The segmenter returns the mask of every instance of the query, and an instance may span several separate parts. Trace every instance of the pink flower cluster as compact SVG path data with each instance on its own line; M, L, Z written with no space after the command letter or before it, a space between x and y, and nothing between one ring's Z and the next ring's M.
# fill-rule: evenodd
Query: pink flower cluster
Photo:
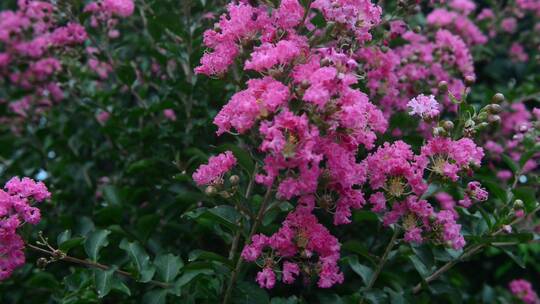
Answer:
M237 160L236 159L231 151L227 151L223 153L209 158L208 164L202 165L197 169L193 176L194 181L200 186L213 184L222 182L223 175L227 172L231 170L236 164Z
M23 117L34 111L39 113L43 109L64 98L63 92L59 84L53 79L62 69L61 62L55 55L58 50L64 50L83 43L88 38L84 27L76 23L69 23L64 26L58 26L56 16L56 8L53 4L44 1L18 0L18 10L14 11L7 10L0 12L0 44L2 44L2 51L0 51L0 77L4 77L8 83L19 90L23 90L26 94L17 100L10 101L9 106L11 111Z
M540 113L540 108L534 108L530 109L522 102L503 105L505 109L501 115L501 128L491 137L495 140L487 140L483 146L489 153L489 166L493 168L505 168L499 164L503 163L501 155L505 154L518 163L526 150L522 144L526 136L534 136L534 124L538 124L540 120L538 113ZM532 172L539 167L540 153L536 153L523 165L522 174L526 174ZM513 173L509 170L503 169L497 172L497 177L503 181L508 181L513 177ZM533 140L540 141L537 135Z
M427 23L434 27L447 29L458 35L469 45L485 44L488 40L486 36L482 32L469 17L476 9L476 4L470 0L454 0L449 2L447 8L438 8L432 11L427 17Z
M412 242L431 241L458 249L465 245L454 204L438 211L422 198L429 186L423 176L427 172L447 181L457 181L461 174L480 164L484 151L467 138L456 140L436 137L427 142L417 156L405 142L385 143L362 161L356 158L358 151L372 151L376 146L377 137L388 129L388 121L383 113L370 99L378 100L388 116L395 110L404 110L409 106L412 113L427 119L436 118L444 109L434 98L441 93L437 88L439 81L448 81L450 92L459 97L466 89L461 79L474 75L473 62L466 43L458 36L445 29L439 29L432 35L427 36L408 31L406 23L393 20L391 28L393 38L400 36L405 42L393 49L365 45L371 38L371 30L381 22L381 8L368 0L316 0L311 3L310 11L320 12L326 23L317 27L311 21L317 15L307 12L298 0L282 0L278 6L252 5L247 1L231 3L213 29L205 31L204 42L211 50L203 56L195 73L213 76L223 76L233 64L253 75L246 82L246 88L234 94L214 119L218 135L250 133L259 142L258 151L263 159L262 172L256 175L256 182L269 188L277 187L277 198L298 203L278 231L271 236L254 235L242 252L243 259L263 266L256 279L261 287L272 288L278 280L290 285L301 275L308 281L316 277L319 287L327 288L343 281L343 275L337 265L341 245L318 220L314 213L316 208L332 214L334 226L350 223L353 210L366 206L365 191L372 192L368 201L376 212L384 212L385 225L400 222L406 229L405 240ZM233 164L225 162L225 156L198 169L193 176L198 185L207 185L218 181ZM366 71L370 96L359 90L359 74ZM453 1L462 14L469 14L471 9L469 2ZM473 195L482 196L479 185ZM429 96L418 94L432 92Z
M534 290L531 283L529 281L522 279L517 279L509 282L509 288L512 294L524 303L527 304L536 304L540 303L540 299Z
M312 271L319 272L318 287L327 288L342 282L344 278L337 264L340 257L340 245L337 239L320 223L310 210L314 202L302 202L306 204L288 215L282 226L276 233L269 237L261 234L253 236L252 243L244 248L241 257L247 261L253 262L260 260L264 266L257 276L257 281L263 288L273 288L276 280L276 273L281 272L281 281L287 284L292 284L300 274ZM278 259L282 261L282 271L279 270Z
M410 146L401 141L397 141L392 144L386 143L375 152L368 156L363 163L366 169L371 188L379 191L371 195L369 202L373 205L372 210L376 212L384 212L384 224L388 225L396 223L400 220L406 231L404 241L419 243L427 240L447 245L459 250L465 245L465 241L460 232L461 226L455 222L458 217L453 198L445 193L438 193L437 198L441 203L442 210L437 212L429 202L419 198L426 192L428 185L423 178L425 169L457 181L457 174L460 170L468 168L470 164L479 164L483 154L482 149L476 146L468 139L462 139L456 142L446 138L434 138L422 147L421 155L414 155ZM470 182L467 199L472 199L482 201L487 199L487 193L478 182ZM444 171L435 171L439 167L451 167L451 176L447 176ZM387 211L387 202L391 203L392 209ZM473 145L461 152L462 146ZM470 207L472 203L461 205L466 208Z
M465 90L463 79L468 76L474 76L474 67L472 57L466 44L461 38L444 29L440 29L435 34L434 41L426 36L409 31L405 32L401 36L407 43L391 49L376 46L361 48L356 53L357 59L362 63L367 75L367 87L369 88L371 97L376 100L388 116L392 114L397 110L402 111L406 109L411 98L425 92L436 96L440 95L448 110L455 110L455 105L453 105L445 92L441 92L437 85L443 81L447 83L449 92L457 98L461 98ZM444 108L437 109L441 112Z
M0 281L4 280L11 276L12 272L19 267L25 262L24 250L24 242L20 235L17 234L17 229L25 223L29 223L35 225L40 221L41 217L39 209L32 206L35 203L39 203L51 197L45 185L41 182L36 182L29 178L18 179L18 177L14 177L4 185L4 190L0 190Z
M439 106L433 95L427 96L420 94L420 95L410 100L407 106L412 110L408 113L411 115L417 115L423 118L429 119L437 117L440 113Z
M133 0L100 0L88 3L83 10L91 14L90 23L91 27L97 27L103 24L106 26L109 38L113 39L118 37L120 34L116 27L118 23L117 17L124 18L131 16L134 12L135 6Z

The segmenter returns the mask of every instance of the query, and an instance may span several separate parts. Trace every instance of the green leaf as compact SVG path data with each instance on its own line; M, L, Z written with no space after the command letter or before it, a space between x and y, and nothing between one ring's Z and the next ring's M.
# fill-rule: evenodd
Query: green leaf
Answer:
M182 268L184 264L180 257L174 255L169 253L169 254L159 256L155 259L154 264L156 266L158 277L163 281L168 283L174 280L179 273L180 269Z
M288 298L280 298L282 297L273 298L271 299L270 304L296 304L300 302L296 296L292 296Z
M538 203L535 195L536 191L537 190L531 187L520 187L515 189L514 189L513 193L515 199L521 199L524 203L526 212L532 212L536 207Z
M410 257L409 255L409 260L410 260L417 271L424 280L428 275L429 277L430 272L427 266L422 262L420 258L415 255L411 255Z
M73 248L77 247L85 243L85 238L83 237L77 237L65 241L58 245L60 246L57 248L66 253Z
M534 235L531 233L516 233L512 234L507 234L492 236L469 236L466 238L477 243L485 244L500 243L527 243L533 239Z
M508 255L518 266L524 269L526 268L526 263L523 256L522 255L519 251L514 248L499 247L501 248L504 253ZM517 250L517 254L516 252Z
M536 153L540 152L540 146L533 146L533 148L529 150L522 154L520 160L519 159L519 164L520 168L523 168L527 161L531 159Z
M190 253L188 258L189 262L193 262L199 260L203 260L219 262L231 268L233 267L233 262L226 258L216 253L202 250L194 250Z
M136 79L136 75L134 70L133 69L130 65L125 64L120 66L119 66L116 71L118 76L123 83L129 86L131 86Z
M136 269L138 274L137 278L139 282L146 282L150 281L153 277L156 270L154 266L150 262L150 258L141 245L137 242L129 242L125 239L120 243L120 248L125 250L133 263Z
M118 188L112 185L108 185L104 187L103 188L103 194L105 199L109 204L119 206L117 205L121 205L121 202L119 193Z
M64 231L58 235L57 240L57 245L59 245L65 242L70 239L72 234L71 235L71 230L66 230Z
M96 269L95 272L95 280L96 290L99 297L102 298L108 295L108 294L112 288L113 278L115 270L113 267L112 269L106 270Z
M357 256L349 256L348 258L348 262L352 270L360 276L365 284L367 285L369 282L373 274L373 270L369 267L359 263L358 258Z
M515 161L507 155L505 154L501 154L503 160L506 164L512 171L515 175L519 170L519 165L515 163Z
M244 150L237 145L231 143L227 143L222 145L217 148L218 151L223 152L228 150L232 151L234 155L241 167L243 167L250 175L254 170L254 164L252 159L253 159L248 152Z
M187 269L189 270L185 270L178 280L174 283L174 292L178 297L181 293L181 288L192 281L195 278L200 275L213 275L214 271L211 269Z
M165 290L154 290L149 292L148 292L143 296L142 303L145 304L164 304L166 303L167 291Z
M111 232L108 230L96 230L89 233L84 246L87 254L89 258L93 261L97 261L99 256L99 252L101 248L107 246L108 242L107 237Z

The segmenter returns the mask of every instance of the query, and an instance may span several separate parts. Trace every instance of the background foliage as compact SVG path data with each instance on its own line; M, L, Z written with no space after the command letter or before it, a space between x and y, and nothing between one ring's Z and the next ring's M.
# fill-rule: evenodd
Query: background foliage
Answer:
M227 150L234 151L242 167L241 185L245 187L253 171L254 163L246 144L232 137L217 138L211 121L219 109L240 86L222 80L196 76L193 71L203 53L202 34L214 21L204 16L209 12L221 13L225 1L201 0L137 0L135 15L119 22L120 38L112 40L98 30L90 33L99 48L112 59L114 69L106 81L101 81L76 59L71 62L62 77L68 88L68 97L44 115L30 119L17 134L10 125L0 125L0 176L3 181L14 175L29 176L44 180L53 194L53 199L42 207L43 220L39 226L26 232L31 240L38 240L38 231L43 231L50 244L72 256L118 267L130 273L136 280L113 274L114 269L104 270L58 261L41 269L33 264L43 253L27 250L28 263L9 280L0 283L0 303L214 303L220 300L233 266L229 251L235 230L243 215L219 199L206 196L192 182L191 173L211 155ZM505 288L510 280L523 277L537 283L540 271L540 243L532 242L510 250L491 247L457 266L419 295L412 295L409 289L441 265L455 257L456 252L423 246L401 245L390 253L389 260L374 289L366 293L367 301L373 303L510 303L511 299ZM353 224L331 230L343 243L341 266L346 278L345 283L327 290L297 284L290 286L281 285L270 291L260 289L253 280L256 269L251 265L243 269L234 294L233 303L356 303L392 232L382 228L376 215L368 211L354 211ZM532 95L528 102L537 104L540 81L538 61L514 64L503 54L508 45L503 41L491 41L489 45L474 50L478 75L471 99L479 105L488 104L494 92L503 92L510 101ZM493 176L493 169L486 167L479 174L491 193L499 196L518 195L531 205L537 201L538 189L534 187L535 172L511 194ZM266 215L260 230L265 233L273 233L292 206L286 202L272 202L277 207ZM480 211L465 215L472 219L468 232L488 229ZM61 1L67 12L80 12L83 3L77 0ZM262 187L249 208L255 213L264 193ZM103 111L110 112L110 119L101 124L95 117ZM173 109L177 118L174 122L163 115L164 109ZM0 9L15 8L15 1L1 1ZM66 20L74 17L83 23L85 14L66 16ZM513 163L501 163L500 167L520 166ZM0 95L8 90L0 82Z

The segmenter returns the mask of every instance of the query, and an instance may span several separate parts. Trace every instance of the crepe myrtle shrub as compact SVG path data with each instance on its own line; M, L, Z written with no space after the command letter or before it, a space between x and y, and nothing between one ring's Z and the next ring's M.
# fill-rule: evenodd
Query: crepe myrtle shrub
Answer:
M540 303L537 293L539 240L538 200L540 145L540 79L538 72L540 1L477 2L468 0L424 1L321 0L156 1L134 0L52 1L19 0L0 5L0 94L3 128L0 171L7 181L0 193L0 303L396 303Z

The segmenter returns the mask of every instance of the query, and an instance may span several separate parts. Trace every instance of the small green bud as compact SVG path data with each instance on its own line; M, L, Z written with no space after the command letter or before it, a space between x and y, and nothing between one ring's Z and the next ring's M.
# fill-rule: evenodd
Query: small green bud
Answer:
M505 99L504 95L501 93L496 93L492 98L492 102L497 104L502 103Z
M474 84L476 80L474 76L469 75L465 77L465 85L469 87L473 85Z
M498 104L492 104L488 105L488 111L493 114L498 114L502 112L502 107Z
M451 131L454 127L454 123L451 121L444 121L442 125L443 128L447 131Z
M230 175L229 181L231 185L237 185L239 183L240 179L241 178L237 175L232 175L231 177Z
M439 82L438 87L441 92L442 93L446 93L448 90L448 82L444 81L440 81L442 82Z
M206 195L211 196L215 195L217 193L217 189L213 186L209 186L207 187L206 187L205 191Z
M488 122L493 123L499 123L501 121L501 117L498 115L489 115L488 118Z

